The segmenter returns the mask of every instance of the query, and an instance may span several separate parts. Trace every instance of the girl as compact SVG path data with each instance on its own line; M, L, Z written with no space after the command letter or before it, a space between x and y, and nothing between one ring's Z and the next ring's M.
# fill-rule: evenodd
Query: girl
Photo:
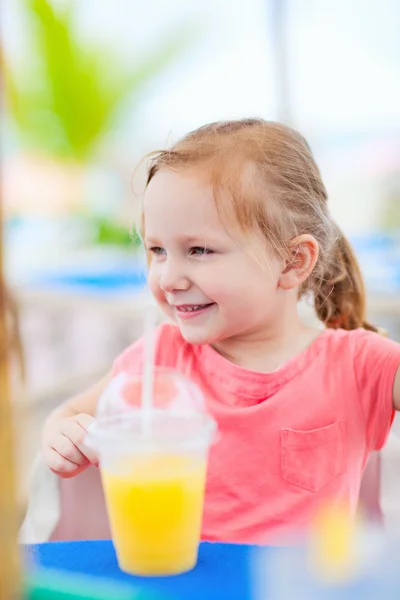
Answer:
M211 124L189 134L170 149L152 154L143 207L143 236L149 259L149 286L169 321L157 330L156 365L178 369L201 386L222 437L211 451L202 538L230 542L264 542L306 527L319 503L332 498L348 503L352 512L356 510L362 473L370 453L383 447L391 425L394 409L400 409L400 345L376 334L376 329L365 320L365 296L361 274L350 245L330 216L325 187L308 145L299 134L285 126L257 119ZM64 404L49 417L44 428L42 450L49 467L63 478L73 476L97 460L82 442L102 390L117 372L141 373L143 344L140 339L117 359L111 373L90 390ZM301 323L296 304L308 293L313 295L316 314L325 326L323 331Z

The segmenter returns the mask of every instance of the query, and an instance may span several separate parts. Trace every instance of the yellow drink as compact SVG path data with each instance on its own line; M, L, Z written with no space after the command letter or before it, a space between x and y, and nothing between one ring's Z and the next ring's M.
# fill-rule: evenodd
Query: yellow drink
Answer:
M173 455L147 455L125 460L107 470L107 465L102 468L102 477L113 539L121 569L129 573L140 575L164 575L181 573L195 567L201 528L206 470L206 458L197 456Z

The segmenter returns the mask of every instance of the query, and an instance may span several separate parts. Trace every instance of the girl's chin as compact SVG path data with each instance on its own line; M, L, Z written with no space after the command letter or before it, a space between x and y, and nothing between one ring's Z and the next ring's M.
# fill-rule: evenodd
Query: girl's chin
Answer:
M180 332L182 336L185 341L191 344L198 345L202 345L211 344L215 342L218 336L213 335L205 330L204 328L200 328L196 331L195 329L174 320L175 324L178 325Z

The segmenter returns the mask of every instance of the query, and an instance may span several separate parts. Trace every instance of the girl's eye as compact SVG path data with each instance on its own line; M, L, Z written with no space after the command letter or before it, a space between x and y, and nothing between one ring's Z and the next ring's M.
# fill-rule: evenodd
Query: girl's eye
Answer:
M150 252L155 255L161 255L166 254L165 250L163 248L159 247L151 247L147 250Z
M192 247L189 252L190 255L195 256L203 256L208 255L213 253L213 251L209 249L202 247Z

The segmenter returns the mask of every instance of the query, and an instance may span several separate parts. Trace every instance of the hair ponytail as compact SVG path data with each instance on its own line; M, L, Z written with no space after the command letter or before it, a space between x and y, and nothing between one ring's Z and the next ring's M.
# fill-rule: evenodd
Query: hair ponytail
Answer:
M325 271L319 279L319 285L315 287L314 297L315 309L318 317L328 328L339 328L351 330L361 327L377 333L378 329L366 320L366 296L364 283L360 268L353 249L345 236L337 229L337 237L331 252L331 258L327 260L328 264L324 264Z

